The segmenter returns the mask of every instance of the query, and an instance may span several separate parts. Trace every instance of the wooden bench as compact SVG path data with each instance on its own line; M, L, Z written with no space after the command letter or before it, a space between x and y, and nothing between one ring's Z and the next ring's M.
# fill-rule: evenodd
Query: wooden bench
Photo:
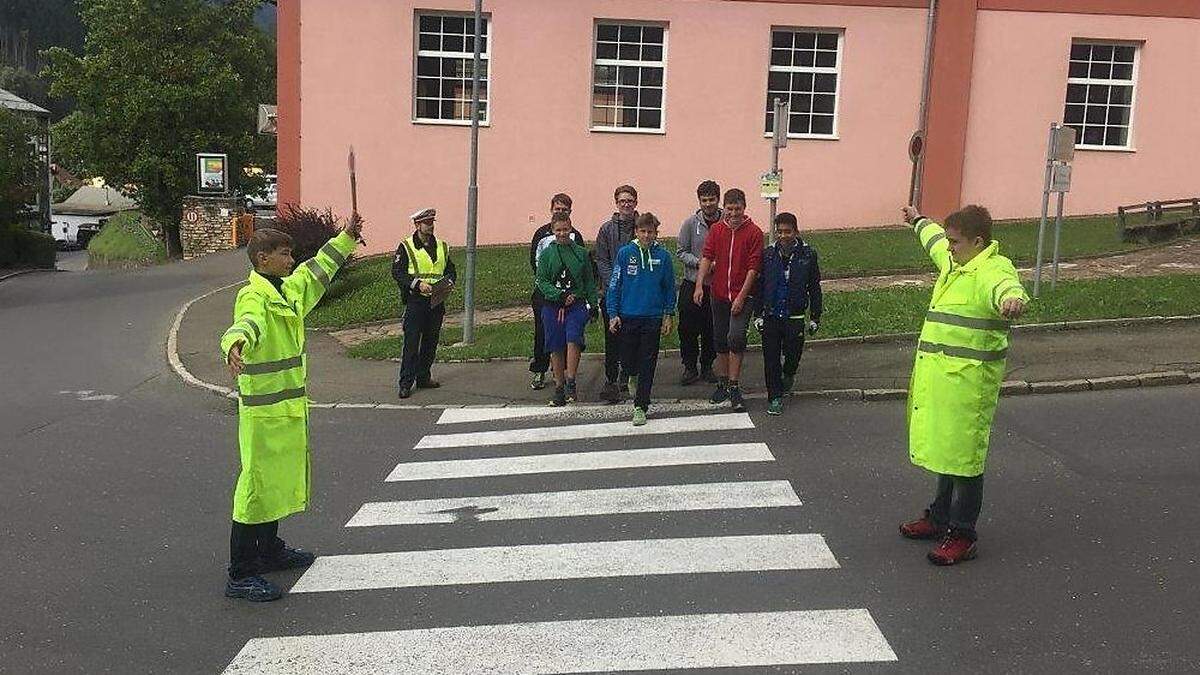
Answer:
M1190 198L1177 200L1150 202L1135 205L1118 207L1118 222L1122 239L1126 241L1159 241L1192 232L1200 231L1200 198Z

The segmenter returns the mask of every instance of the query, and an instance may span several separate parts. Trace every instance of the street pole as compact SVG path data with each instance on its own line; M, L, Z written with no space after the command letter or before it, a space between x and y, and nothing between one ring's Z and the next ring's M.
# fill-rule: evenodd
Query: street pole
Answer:
M927 17L925 48L923 67L922 89L919 103L918 120L918 132L923 147L923 141L926 134L928 101L930 93L931 81L931 67L935 35L937 0L930 0ZM924 151L917 153L910 153L913 164L910 180L909 204L919 209L922 195L921 172L924 164Z
M789 104L785 104L778 96L773 99L774 115L771 170L771 174L778 174L779 170L778 160L781 142L786 143L787 126L789 114ZM769 219L767 224L770 243L775 244L774 224L777 213L777 197L769 199Z
M1055 221L1055 234L1051 283L1051 288L1055 289L1058 280L1059 264L1059 249L1065 194L1060 191L1057 197L1057 205Z
M464 298L463 343L468 345L474 343L474 295L475 289L478 187L477 183L479 116L479 93L481 62L482 30L482 0L475 0L474 17L474 52L472 76L471 140L467 214L466 251L466 282Z
M1034 298L1039 298L1043 256L1043 242L1049 207L1050 183L1052 178L1055 134L1058 126L1058 122L1051 122L1047 145L1041 214L1037 243L1036 264L1034 271L1034 281L1033 294Z

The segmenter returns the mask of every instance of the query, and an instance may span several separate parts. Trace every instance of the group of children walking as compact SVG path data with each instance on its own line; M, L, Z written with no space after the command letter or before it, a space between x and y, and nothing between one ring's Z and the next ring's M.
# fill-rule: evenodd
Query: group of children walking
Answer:
M677 287L672 256L658 241L660 221L652 212L638 213L636 188L625 184L614 190L615 213L599 228L593 260L570 221L571 197L561 193L551 198L552 221L536 231L531 242L531 263L535 271L534 310L536 318L531 388L538 389L545 385L545 371L552 364L555 389L551 404L559 406L578 400L576 376L589 316L601 316L605 333L605 385L600 397L613 404L632 394L634 425L645 425L662 337L670 334L678 310L683 386L702 380L716 385L709 402L717 405L728 401L734 411L746 410L740 379L749 327L753 321L762 335L769 415L782 414L784 396L790 391L802 352L805 334L817 331L823 309L817 252L799 237L797 217L785 211L774 219L776 243L764 248L764 233L745 212L745 192L735 188L722 195L716 182L707 179L696 188L700 208L681 225L676 252L685 274Z
M745 194L729 189L717 207L718 186L707 180L698 187L699 210L684 222L677 254L686 271L677 293L671 256L657 241L660 222L652 213L636 213L637 193L630 185L615 190L617 212L599 231L594 262L570 221L571 198L555 195L551 222L535 234L530 254L537 282L533 297L544 351L553 365L556 406L577 399L576 375L588 320L604 316L606 351L606 398L620 400L618 381L627 376L634 398L634 424L645 424L661 337L669 333L678 307L685 385L702 378L717 384L710 400L744 410L739 378L751 314L762 332L770 413L779 414L799 361L805 332L816 332L822 312L817 254L799 238L795 215L781 212L774 221L776 243L764 248L762 231L745 213ZM1012 265L992 238L988 210L970 205L948 216L943 227L909 207L902 211L939 273L917 347L907 406L909 459L936 475L935 498L920 517L899 526L902 537L939 540L927 556L932 564L951 565L973 558L992 421L1005 368L1010 322L1021 316L1029 299ZM264 602L279 598L283 591L262 574L312 565L316 555L287 545L277 532L280 519L307 508L310 492L304 317L314 308L356 246L363 224L356 212L341 233L325 244L313 258L295 267L289 235L270 228L256 231L246 246L253 268L234 305L234 321L220 338L221 351L238 386L240 470L234 493L226 596ZM404 261L413 291L431 295L426 278L442 271L432 252L432 208L414 215L422 239L413 238L416 261ZM409 375L417 382L429 372L418 364Z

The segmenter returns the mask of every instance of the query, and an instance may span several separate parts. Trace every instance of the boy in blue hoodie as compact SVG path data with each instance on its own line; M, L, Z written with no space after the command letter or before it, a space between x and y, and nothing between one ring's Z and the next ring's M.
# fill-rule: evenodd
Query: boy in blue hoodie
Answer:
M610 318L608 330L621 336L622 360L625 371L631 375L630 389L635 389L633 425L645 425L661 337L670 333L676 304L674 270L670 253L656 242L660 222L651 212L639 214L634 227L635 240L621 247L614 259L606 297L606 305Z

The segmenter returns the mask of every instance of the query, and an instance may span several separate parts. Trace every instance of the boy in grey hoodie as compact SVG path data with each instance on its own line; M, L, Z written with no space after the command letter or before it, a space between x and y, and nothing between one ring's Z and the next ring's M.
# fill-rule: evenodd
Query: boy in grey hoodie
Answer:
M602 288L607 287L611 277L616 253L634 238L634 225L638 215L636 208L638 201L637 189L630 185L621 185L614 192L614 198L617 209L608 220L600 226L595 245L595 258L599 274L598 285ZM621 369L621 341L619 332L605 331L605 372L606 384L600 396L609 403L618 403L624 398L622 389L627 385L627 375ZM603 298L600 306L605 327L609 325L611 318Z
M701 379L709 383L717 383L717 377L713 371L713 364L716 357L711 316L710 284L705 283L702 302L699 306L692 302L697 274L709 228L722 218L720 186L712 180L705 180L696 188L700 208L682 223L677 242L677 256L683 264L684 277L679 286L679 337L681 357L684 370L680 383L686 386Z

